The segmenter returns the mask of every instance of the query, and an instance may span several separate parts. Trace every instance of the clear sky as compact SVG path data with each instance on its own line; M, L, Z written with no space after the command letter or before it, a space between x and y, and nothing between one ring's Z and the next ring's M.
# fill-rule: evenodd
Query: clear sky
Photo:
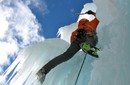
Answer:
M88 3L93 1L91 0L54 0L56 1L49 0L45 0L44 4L45 3L46 3L47 9L45 14L44 15L39 11L35 8L32 8L33 13L35 14L38 20L38 22L42 24L42 28L43 28L41 32L40 33L46 38L53 38L57 36L56 34L59 28L63 26L68 25L77 21L78 17L79 16L74 15L77 13L81 13L80 12L82 9L84 4L88 2Z

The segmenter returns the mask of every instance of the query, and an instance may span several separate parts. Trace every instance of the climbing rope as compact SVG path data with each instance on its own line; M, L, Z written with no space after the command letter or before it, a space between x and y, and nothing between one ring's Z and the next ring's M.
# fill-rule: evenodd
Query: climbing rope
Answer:
M74 85L77 85L77 82L81 72L86 58L87 54L87 52L85 55L82 63L79 71Z

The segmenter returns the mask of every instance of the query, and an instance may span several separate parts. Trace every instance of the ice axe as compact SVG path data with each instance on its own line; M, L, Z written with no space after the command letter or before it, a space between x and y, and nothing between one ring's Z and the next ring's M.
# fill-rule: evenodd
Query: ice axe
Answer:
M90 14L94 15L95 13L92 11L90 10L84 13L76 13L76 15L79 15Z
M88 14L86 12L84 13L75 13L75 15L81 15Z

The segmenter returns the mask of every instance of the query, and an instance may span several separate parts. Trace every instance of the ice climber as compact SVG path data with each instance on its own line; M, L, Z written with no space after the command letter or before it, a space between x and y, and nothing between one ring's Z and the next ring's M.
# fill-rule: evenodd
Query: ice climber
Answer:
M99 21L96 16L96 13L90 10L85 13L83 14L87 14L95 16L95 18L93 20L89 21L89 20L84 18L80 20L78 24L78 28L73 32L72 31L71 39L71 43L69 48L62 54L56 57L50 61L46 64L37 72L38 78L42 84L42 82L43 82L47 73L52 69L58 65L70 59L82 48L83 50L87 50L87 52L95 57L99 58L98 57L98 55L94 54L95 50L94 52L91 48L95 48L96 49L95 47L98 41L98 38L96 33L96 29L99 23Z

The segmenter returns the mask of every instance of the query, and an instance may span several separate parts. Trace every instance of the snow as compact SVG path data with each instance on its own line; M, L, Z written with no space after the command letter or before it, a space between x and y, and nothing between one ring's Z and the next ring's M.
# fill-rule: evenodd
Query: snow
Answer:
M70 43L70 38L71 34L75 29L76 31L76 29L78 25L78 23L73 23L73 24L59 28L58 35L59 37L60 35L60 39L62 39ZM71 28L71 29L70 30L70 28Z
M78 81L77 85L129 85L130 83L129 78L130 80L130 61L129 63L130 58L128 53L130 53L130 44L129 46L130 40L128 34L130 31L129 27L130 17L130 11L128 11L129 6L128 4L130 1L126 0L123 1L119 0L103 0L105 1L99 0L94 0L95 5L96 3L97 9L97 17L99 18L100 22L98 29L99 42L97 46L101 47L101 51L99 53L100 58L96 59L88 55L84 65L84 66ZM14 75L10 81L10 85L40 85L36 78L36 72L45 64L50 60L60 54L64 52L69 46L68 40L69 40L70 33L68 29L72 27L71 31L75 29L78 23L74 23L74 24L67 26L60 28L59 33L60 34L62 39L50 39L46 40L41 43L30 46L26 48L22 51L14 62L10 67L4 75L8 75L12 70L12 69L17 68L13 71ZM45 82L41 85L74 85L77 74L79 70L85 54L81 51L79 51L72 59L66 62L59 65L48 73L46 77ZM84 11L86 8L85 7L84 5ZM15 75L16 71L18 73ZM67 31L65 28L67 27Z

